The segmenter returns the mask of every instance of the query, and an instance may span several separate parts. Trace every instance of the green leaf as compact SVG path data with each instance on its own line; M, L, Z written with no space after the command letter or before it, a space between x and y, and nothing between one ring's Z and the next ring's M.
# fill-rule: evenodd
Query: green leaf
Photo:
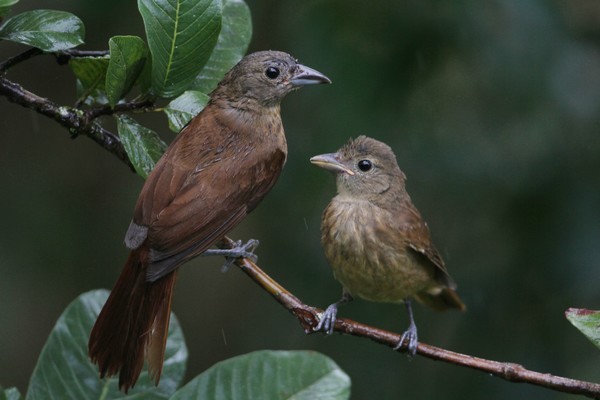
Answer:
M23 398L18 389L14 387L6 389L3 389L0 385L0 400L20 400Z
M96 89L101 90L105 90L105 84L106 76L110 60L110 56L104 56L102 57L83 57L71 58L69 61L69 65L77 79L81 82L82 86L85 91L91 91Z
M112 399L125 398L125 394L118 390L118 377L100 380L97 367L90 362L87 353L87 345L90 332L95 320L108 296L108 290L97 290L82 294L68 306L56 323L43 349L31 378L26 400L57 399ZM172 314L166 350L166 358L160 384L157 388L144 369L135 387L129 391L128 399L167 399L175 390L183 378L187 356L187 351L181 330L176 318Z
M36 47L46 52L50 52L68 49L82 44L85 31L83 23L79 18L72 14L67 12L50 10L34 10L21 13L7 20L0 29L0 39L8 40Z
M297 400L337 400L348 399L350 394L350 378L329 358L313 351L259 351L240 356L218 363L191 381L175 393L171 400L195 399L210 400L249 400L253 399L270 400L292 399Z
M105 88L109 99L110 105L113 106L130 91L134 83L142 71L147 55L147 49L146 45L142 39L136 36L116 36L109 39L110 59L106 76Z
M9 12L11 7L19 1L20 0L0 0L0 21L1 23L1 18Z
M246 3L242 0L223 0L223 17L222 28L215 48L209 60L205 66L195 78L192 88L206 93L210 93L227 72L243 57L247 50L252 34L252 23L250 11Z
M142 70L135 83L139 87L141 94L147 94L151 90L152 78L151 72L152 68L152 63L150 57L146 57L146 61Z
M209 98L206 94L196 91L186 91L167 105L164 110L168 117L170 129L175 132L180 132L183 127L196 115L201 111L208 102Z
M152 57L152 84L155 94L165 97L175 97L187 89L190 84L208 60L217 41L221 27L222 0L138 0L138 7L144 21L148 44Z
M166 149L167 146L154 131L140 125L131 118L125 115L119 115L117 118L117 125L118 131L125 149L137 173L145 179L151 171Z
M600 348L600 311L589 310L585 309L569 308L565 313L566 318L590 340L596 347Z
M108 99L105 92L99 89L86 90L83 85L78 78L76 81L76 91L79 103L87 105L92 106L97 104L102 105L108 104Z

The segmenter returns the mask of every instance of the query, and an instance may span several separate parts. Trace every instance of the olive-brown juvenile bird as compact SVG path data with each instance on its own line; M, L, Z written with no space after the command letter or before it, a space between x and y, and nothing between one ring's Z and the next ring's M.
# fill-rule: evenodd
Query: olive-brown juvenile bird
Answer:
M174 284L178 266L195 257L212 251L207 249L220 239L254 209L276 182L286 159L287 147L280 115L280 102L291 91L305 85L331 82L323 74L300 64L287 53L272 51L264 51L248 55L229 71L210 96L210 102L176 137L148 177L138 198L131 223L125 237L125 244L131 251L127 262L93 328L89 342L89 354L93 362L98 364L101 376L119 374L119 387L126 392L136 383L146 358L151 376L158 385L162 370ZM248 255L248 246L242 246L230 252L213 251L233 257Z
M326 257L332 268L335 277L343 286L343 298L327 308L315 330L322 330L329 334L333 332L338 306L352 300L353 295L375 302L406 303L410 321L409 328L402 336L396 348L400 348L406 339L410 356L416 353L418 341L411 305L412 298L436 310L445 310L450 308L465 309L464 305L454 290L456 286L447 272L443 260L431 241L429 230L405 189L405 176L398 166L393 150L383 142L361 135L356 140L351 140L336 153L319 155L309 159L312 163L336 174L337 194L324 211L321 225L322 241Z

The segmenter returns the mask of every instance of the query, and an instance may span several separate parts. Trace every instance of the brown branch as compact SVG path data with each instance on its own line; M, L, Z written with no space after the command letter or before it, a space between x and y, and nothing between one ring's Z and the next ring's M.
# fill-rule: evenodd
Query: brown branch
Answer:
M5 76L0 76L0 95L4 96L10 101L31 109L56 121L69 129L74 136L82 133L116 156L134 171L133 167L118 136L103 128L96 122L86 116L83 111L71 107L61 106L47 99L28 91L21 86L9 80Z
M561 392L583 395L595 399L600 399L600 384L572 379L529 370L518 364L490 360L454 352L422 343L418 343L417 354L435 360L482 371L512 382L528 383ZM305 304L279 284L263 271L254 263L248 259L240 258L235 262L252 280L265 290L293 315L298 319L305 332L309 334L314 333L314 328L317 324L322 310ZM335 331L355 336L368 338L378 343L394 348L400 340L401 335L357 322L349 319L340 318L336 320ZM226 248L234 247L235 243L226 237L221 245ZM403 344L399 350L406 353L406 348Z
M113 108L108 105L90 108L85 111L86 115L89 120L92 120L101 116L106 115L110 115L118 113L134 111L140 110L149 111L153 110L154 102L155 101L148 99L141 101L137 102L121 103L116 104Z

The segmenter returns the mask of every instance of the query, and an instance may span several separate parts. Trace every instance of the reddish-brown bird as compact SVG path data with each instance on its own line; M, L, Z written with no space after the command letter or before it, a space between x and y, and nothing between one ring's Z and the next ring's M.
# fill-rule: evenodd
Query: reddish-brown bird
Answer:
M325 255L333 270L335 278L344 286L342 299L328 307L315 330L322 330L330 334L334 327L338 306L349 301L355 296L378 302L405 303L409 314L410 324L396 348L406 340L410 356L417 351L417 329L412 315L411 298L415 299L436 310L465 309L464 305L454 290L456 285L450 277L440 255L432 243L428 227L417 210L405 188L405 176L398 166L395 156L390 147L379 141L363 135L349 142L336 153L319 155L310 159L312 163L336 174L337 194L328 205L323 214L321 230Z
M280 115L280 102L291 91L305 85L331 82L323 74L300 64L287 53L273 51L264 51L248 55L229 71L210 96L210 102L176 137L148 177L139 196L131 223L125 237L125 244L131 250L128 260L92 330L89 342L90 359L99 366L100 376L119 374L119 387L126 392L136 383L146 358L150 375L158 385L162 369L174 286L178 266L205 252L253 210L272 187L279 176L287 156L287 147ZM233 257L247 254L247 245L228 254Z

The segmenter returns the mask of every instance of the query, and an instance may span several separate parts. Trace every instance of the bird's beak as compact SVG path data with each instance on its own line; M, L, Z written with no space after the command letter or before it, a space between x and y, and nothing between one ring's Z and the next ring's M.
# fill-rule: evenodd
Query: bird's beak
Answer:
M321 73L313 69L303 65L298 64L295 72L290 81L293 86L306 86L304 85L331 83L330 79Z
M351 169L347 168L344 164L339 161L337 153L331 153L329 154L324 154L315 156L310 159L310 162L320 167L332 172L339 173L346 173L349 175L356 175Z

